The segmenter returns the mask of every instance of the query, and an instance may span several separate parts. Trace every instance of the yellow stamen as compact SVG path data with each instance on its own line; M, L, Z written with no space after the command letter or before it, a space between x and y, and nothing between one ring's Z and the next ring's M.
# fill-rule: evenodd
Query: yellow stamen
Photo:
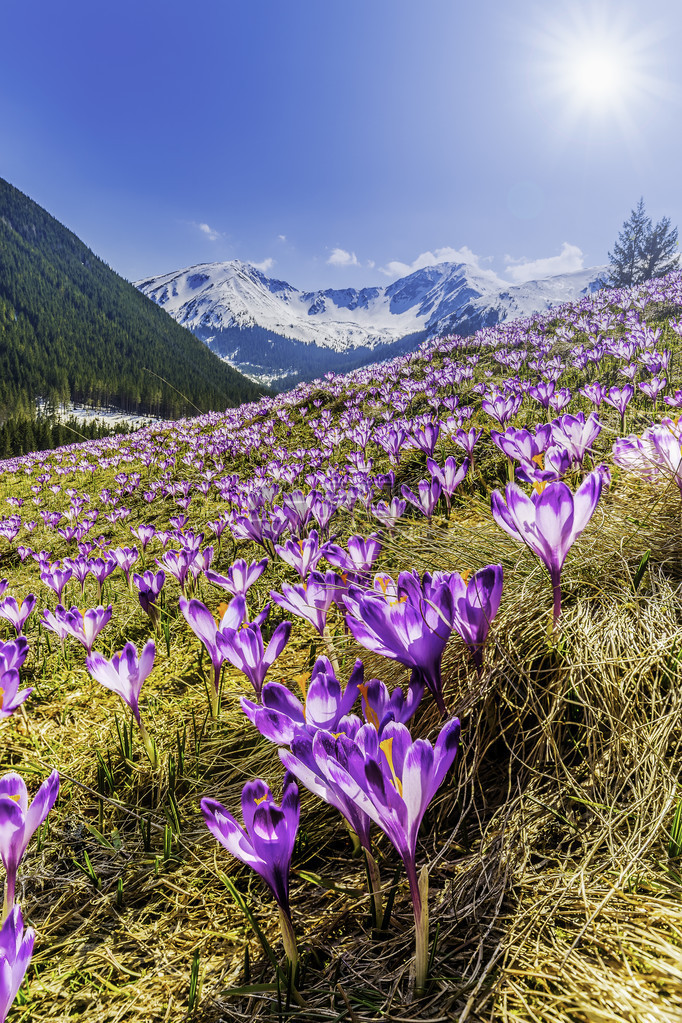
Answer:
M541 452L536 455L532 457L532 461L538 465L541 470L544 469L544 454L545 453Z
M467 568L464 572L460 573L462 579L467 587L469 583L469 578L471 574L472 570L471 568Z
M389 603L390 608L391 607L396 606L407 601L407 597L408 596L404 595L403 596L396 600Z
M367 696L367 684L365 683L357 685L363 700L363 711L366 721L374 726L378 731L380 723L378 716L371 706L369 704Z
M219 626L221 622L228 609L229 605L225 602L221 602L218 607L218 615L217 620Z
M294 676L294 680L298 685L302 693L303 699L303 712L304 720L307 720L306 710L307 708L307 683L311 676L310 673L304 673Z
M534 488L538 494L542 494L546 486L546 481L536 482L532 484Z
M380 742L379 745L385 756L391 773L394 786L401 797L403 796L402 782L398 779L393 765L392 750L393 736Z
M254 798L254 801L256 805L260 805L261 804L268 798L267 794L259 798Z

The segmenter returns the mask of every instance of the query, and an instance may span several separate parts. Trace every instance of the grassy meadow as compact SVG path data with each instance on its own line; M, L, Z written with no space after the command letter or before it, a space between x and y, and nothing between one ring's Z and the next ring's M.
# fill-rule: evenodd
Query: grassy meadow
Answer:
M0 472L0 504L7 509L0 559L7 595L39 598L25 627L30 649L20 677L33 694L3 725L2 772L19 771L32 794L53 769L60 771L60 797L28 848L18 875L17 901L37 934L33 958L9 1019L34 1023L281 1020L320 1021L541 1021L545 1023L668 1023L682 1018L682 590L682 498L673 472L613 463L613 441L680 413L662 399L682 386L679 277L627 291L603 292L535 319L487 329L469 339L443 339L395 361L309 384L249 406L8 461ZM84 647L69 636L63 642L41 622L43 609L55 609L58 597L41 578L41 565L80 556L74 529L89 509L100 513L81 539L91 560L115 548L137 547L133 572L158 571L165 550L179 549L192 532L214 549L211 570L225 574L237 558L270 563L248 594L249 619L270 602L264 633L289 618L292 637L266 676L294 691L328 647L312 625L280 608L268 595L298 578L267 540L241 539L235 521L247 506L266 516L294 489L315 490L334 506L328 526L306 523L344 548L350 536L378 534L382 547L371 572L468 572L493 563L503 566L504 590L477 673L464 641L454 631L443 654L442 677L447 716L461 718L461 744L453 766L431 803L418 834L417 865L429 867L430 969L424 996L413 989L414 925L405 873L391 843L375 827L373 845L390 915L372 925L365 867L338 812L301 787L301 823L291 866L291 910L301 958L298 985L287 990L275 902L260 879L217 844L202 820L198 800L211 795L239 817L240 790L251 778L265 778L279 800L283 773L277 751L244 716L238 698L255 696L244 674L224 663L219 718L210 716L211 661L179 610L180 585L167 569L157 630L119 568L98 588L93 575L67 581L61 603L82 608L112 605L112 617L93 645L108 658L128 643L156 642L155 667L141 688L140 711L160 757L153 768L125 705L89 675ZM518 430L595 408L579 388L598 378L607 388L626 384L621 368L643 353L670 352L665 388L654 402L637 386L655 374L640 360L625 415L605 402L598 409L601 428L583 464L564 473L572 491L591 467L607 464L612 478L562 569L562 615L552 629L552 591L545 568L528 548L502 531L491 514L491 492L504 489L514 468L490 437L503 428L481 404L494 389L523 396L509 423ZM427 421L441 424L432 458L465 457L455 431L481 430L469 471L446 509L442 498L430 519L409 505L390 529L372 508L429 478L426 452L404 441L392 460L378 439L384 429L404 423L407 437ZM331 606L327 627L345 684L356 658L390 687L407 685L409 669L356 643L338 606ZM563 410L543 409L523 384L549 378L571 393ZM443 720L428 691L409 726L413 735L434 740ZM216 615L228 596L201 573L184 588ZM142 523L156 529L145 550L131 531ZM11 641L15 630L0 618L0 639ZM364 420L369 434L364 444L351 434ZM633 353L618 355L618 344L630 340Z

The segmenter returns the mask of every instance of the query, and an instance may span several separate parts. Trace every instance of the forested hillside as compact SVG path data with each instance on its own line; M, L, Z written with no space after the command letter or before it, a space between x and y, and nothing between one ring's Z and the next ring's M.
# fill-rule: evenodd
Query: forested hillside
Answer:
M16 188L0 178L0 422L23 410L31 410L38 395L52 404L73 401L117 406L127 411L155 414L167 418L236 405L255 398L264 391L210 353L200 341L113 271L66 228Z

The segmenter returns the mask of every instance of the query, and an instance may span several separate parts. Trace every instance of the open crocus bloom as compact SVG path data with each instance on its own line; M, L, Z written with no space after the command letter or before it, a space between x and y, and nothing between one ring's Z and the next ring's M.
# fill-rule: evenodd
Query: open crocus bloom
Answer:
M403 861L409 882L415 919L417 990L423 990L428 962L428 880L424 883L417 873L416 848L419 829L428 805L443 781L455 758L459 744L460 722L455 717L442 727L434 747L424 739L413 740L405 725L394 721L388 722L380 735L372 724L363 725L353 738L320 730L313 740L310 752L301 756L295 742L291 753L280 749L280 757L287 768L315 792L340 809L347 816L344 804L378 826L388 837Z
M552 584L554 599L554 622L561 613L561 594L560 583L561 571L569 550L590 521L601 495L604 477L597 468L588 475L574 494L564 482L549 483L539 492L535 489L530 497L512 482L506 486L504 499L499 491L494 491L491 498L492 513L498 525L516 540L525 543L542 562L548 570Z
M260 561L248 564L244 559L238 559L231 565L226 577L208 568L204 573L207 581L224 589L234 596L240 596L245 597L249 589L263 573L269 562L269 558L264 558Z
M241 628L220 630L217 635L218 648L223 658L246 675L255 690L256 696L260 698L264 680L269 669L282 652L288 641L292 626L290 622L281 622L275 629L267 646L265 646L261 630L261 623L258 619L251 623L244 624Z
M213 799L203 798L200 805L205 822L210 832L225 849L260 875L270 888L279 907L283 938L288 958L295 964L297 956L289 905L289 875L291 859L299 823L300 809L298 787L292 774L287 773L284 779L281 805L277 805L267 784L261 778L247 783L242 790L241 804L244 826L240 825L221 803Z
M218 634L223 632L237 629L243 622L246 611L246 605L244 596L238 596L233 598L225 609L218 624L210 611L201 601L195 599L189 600L181 596L179 602L180 609L185 619L208 652L214 669L214 687L216 700L220 685L220 674L224 655L218 643Z
M262 690L262 706L244 698L240 700L243 711L261 733L271 741L289 745L299 732L309 733L311 737L321 728L334 732L339 731L343 719L350 711L358 696L364 673L364 668L361 660L357 660L345 689L341 688L328 657L321 657L316 662L309 682L306 687L303 676L300 680L304 698L302 702L284 685L274 682L266 683Z
M62 620L65 629L85 647L90 655L96 638L112 617L112 605L108 605L107 609L102 606L89 609L83 612L75 605L63 613Z
M442 655L452 630L452 596L447 582L425 573L420 581L416 572L404 572L399 575L397 585L391 577L380 575L375 576L373 589L368 592L351 586L344 602L348 610L346 622L356 641L368 649L381 654L413 669L413 675L431 689L441 713L445 711L440 670Z
M328 612L337 595L341 580L334 571L321 572L311 571L305 583L294 585L282 582L282 594L272 590L270 595L274 602L296 616L308 621L320 635L324 634Z
M29 593L22 602L11 596L5 598L0 603L0 616L8 621L15 629L18 635L21 635L25 623L35 607L37 597L33 594Z
M107 688L117 693L130 708L139 726L140 722L139 699L142 684L152 670L155 656L155 643L149 639L138 658L136 647L128 641L121 652L108 659L98 652L93 652L86 660L86 667L94 679Z

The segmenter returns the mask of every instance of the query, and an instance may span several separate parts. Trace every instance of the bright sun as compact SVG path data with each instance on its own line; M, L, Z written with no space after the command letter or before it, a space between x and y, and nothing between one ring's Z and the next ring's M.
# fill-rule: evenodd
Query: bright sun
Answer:
M595 6L587 13L576 8L570 21L554 18L535 36L534 47L537 57L536 72L540 98L548 102L563 123L612 120L628 133L632 130L635 116L656 96L661 94L662 84L655 75L656 53L662 42L660 29L636 29L623 10L618 18L609 17Z
M624 71L624 60L614 53L593 51L578 55L573 68L569 72L577 97L587 102L591 101L600 104L609 104L617 100L627 89L627 80Z

